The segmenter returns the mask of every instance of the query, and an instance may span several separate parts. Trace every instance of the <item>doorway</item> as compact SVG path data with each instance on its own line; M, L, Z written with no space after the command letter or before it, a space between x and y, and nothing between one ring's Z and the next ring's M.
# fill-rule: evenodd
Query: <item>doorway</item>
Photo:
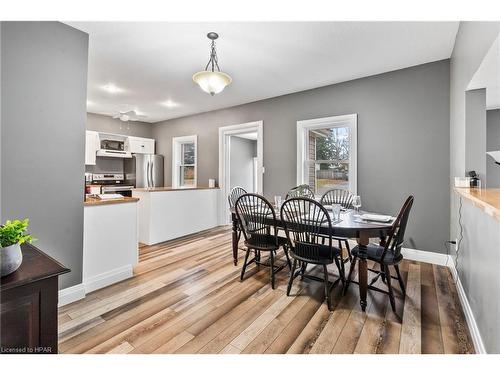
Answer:
M221 190L220 209L219 216L221 225L230 224L230 219L229 206L227 198L232 188L236 186L241 186L248 192L252 192L262 194L263 190L263 175L264 171L263 162L263 122L261 121L247 123L229 126L219 128L219 186Z

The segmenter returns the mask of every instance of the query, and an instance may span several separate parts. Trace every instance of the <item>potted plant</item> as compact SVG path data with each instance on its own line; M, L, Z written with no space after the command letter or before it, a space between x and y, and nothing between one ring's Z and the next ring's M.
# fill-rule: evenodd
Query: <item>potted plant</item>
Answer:
M18 269L22 262L22 254L20 245L27 242L31 243L34 239L31 235L27 234L26 231L29 225L29 219L23 220L12 220L14 221L7 220L5 224L0 226L0 276L2 277L12 273Z

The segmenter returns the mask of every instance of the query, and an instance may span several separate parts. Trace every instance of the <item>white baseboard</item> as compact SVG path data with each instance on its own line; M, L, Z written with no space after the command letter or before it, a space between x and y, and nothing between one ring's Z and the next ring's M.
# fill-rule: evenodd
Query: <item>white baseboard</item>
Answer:
M110 271L94 276L90 278L84 279L85 291L87 294L93 291L118 282L124 280L133 276L133 269L132 265L127 265L122 267L114 269Z
M457 273L452 256L445 254L436 253L413 249L403 248L402 253L405 259L429 263L448 267L453 277L456 282L457 290L460 302L465 315L466 320L471 336L476 353L481 354L487 354L482 338L467 297Z
M467 297L457 273L454 262L450 255L449 267L453 277L456 282L457 290L462 307L464 312L471 336L475 350L477 354L487 354L480 332Z
M444 266L448 266L448 255L446 254L437 253L407 248L403 248L402 253L405 259L434 264Z
M81 283L74 286L60 290L59 289L59 293L58 306L60 307L84 298L86 293L84 284Z

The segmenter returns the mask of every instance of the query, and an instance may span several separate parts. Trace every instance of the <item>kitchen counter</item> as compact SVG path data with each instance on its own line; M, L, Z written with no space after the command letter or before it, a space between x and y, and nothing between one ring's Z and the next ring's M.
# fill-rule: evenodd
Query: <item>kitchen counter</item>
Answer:
M467 188L454 188L455 192L456 192L462 197L472 202L475 206L479 208L487 214L491 216L500 221L500 189L489 189Z
M84 229L83 252L83 282L86 294L133 276L133 268L138 262L138 198L124 197L119 199L107 200L101 200L94 198L88 198L84 205Z
M138 205L139 242L150 245L173 239L218 226L218 205L220 189L204 187L185 189L174 189L167 187L150 189L134 189L132 193L134 197L140 198Z
M106 205L119 204L135 202L139 201L139 198L135 197L125 197L117 199L101 200L101 199L89 197L85 199L84 206Z
M210 187L203 187L187 188L183 188L163 187L155 187L153 188L139 188L133 189L133 191L146 192L157 192L178 191L184 191L197 190L220 189L217 187L212 188Z

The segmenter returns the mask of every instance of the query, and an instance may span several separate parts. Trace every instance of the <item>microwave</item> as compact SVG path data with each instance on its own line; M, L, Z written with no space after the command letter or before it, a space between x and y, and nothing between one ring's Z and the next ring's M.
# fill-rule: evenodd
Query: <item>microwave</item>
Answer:
M102 141L101 139L101 150L116 151L125 151L125 141L107 139L103 139Z

